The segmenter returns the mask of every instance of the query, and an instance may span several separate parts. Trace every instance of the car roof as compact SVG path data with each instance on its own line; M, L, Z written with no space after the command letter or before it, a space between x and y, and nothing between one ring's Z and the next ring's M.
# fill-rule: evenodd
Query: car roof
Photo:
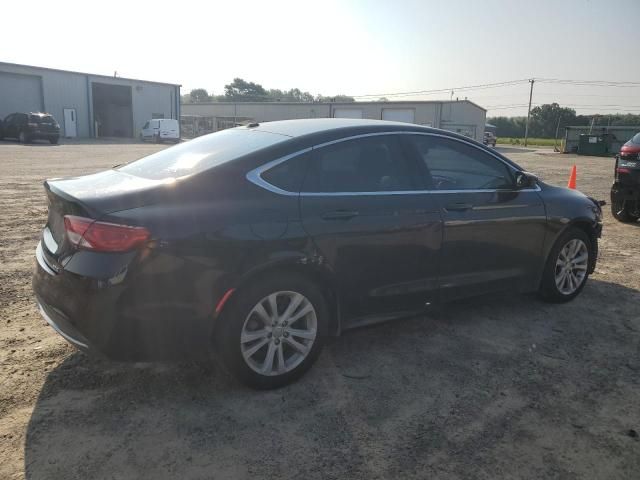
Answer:
M438 131L431 128L409 123L378 120L364 119L328 118L318 118L316 119L301 119L277 121L254 123L244 127L238 127L253 130L258 130L293 137L297 137L340 130L361 130L369 128L373 131L378 131L385 130L392 131L396 130L427 131Z

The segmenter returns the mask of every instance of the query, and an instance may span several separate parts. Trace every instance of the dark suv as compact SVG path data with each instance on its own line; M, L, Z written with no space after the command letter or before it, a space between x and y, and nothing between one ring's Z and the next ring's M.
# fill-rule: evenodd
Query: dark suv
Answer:
M0 134L3 138L13 138L18 140L22 143L28 143L37 139L47 140L52 144L58 144L60 133L60 126L53 116L47 113L14 113L7 116L4 121L2 130Z
M611 203L612 213L615 218L622 222L636 222L640 217L640 133L637 133L634 137L624 144L616 158L614 182L611 189Z

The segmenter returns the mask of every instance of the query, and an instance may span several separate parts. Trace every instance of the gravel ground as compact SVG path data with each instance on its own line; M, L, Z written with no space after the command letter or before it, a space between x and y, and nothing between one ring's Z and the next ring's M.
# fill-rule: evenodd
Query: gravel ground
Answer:
M253 478L408 478L479 479L512 478L638 478L640 469L640 258L637 254L639 226L615 222L607 209L598 267L579 299L567 305L548 305L530 296L482 298L452 305L426 316L349 332L328 345L316 366L299 383L277 391L255 392L240 386L219 368L187 364L116 364L95 360L75 351L41 320L33 304L30 281L34 250L47 215L42 182L47 177L85 174L142 156L163 147L135 144L18 145L0 141L0 478L4 479ZM553 154L548 150L502 149L507 155L551 183L565 184L571 164L578 164L578 188L596 198L607 199L612 175L612 159Z

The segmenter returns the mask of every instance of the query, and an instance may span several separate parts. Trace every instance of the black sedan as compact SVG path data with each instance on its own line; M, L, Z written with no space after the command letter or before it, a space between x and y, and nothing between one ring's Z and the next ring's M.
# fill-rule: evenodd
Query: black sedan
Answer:
M41 314L63 337L83 351L97 353L117 361L219 356L242 381L257 388L273 388L289 383L304 373L317 358L326 338L346 329L415 314L429 304L497 291L537 292L550 301L565 302L579 295L595 265L602 218L599 204L578 192L545 184L490 148L454 133L402 123L358 120L312 119L253 124L208 135L98 174L45 181L50 216L36 251L37 264L33 284Z

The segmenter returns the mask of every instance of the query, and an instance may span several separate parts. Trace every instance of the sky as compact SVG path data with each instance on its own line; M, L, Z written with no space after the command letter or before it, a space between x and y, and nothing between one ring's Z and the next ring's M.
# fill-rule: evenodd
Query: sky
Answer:
M583 113L640 112L640 0L535 0L467 0L445 1L417 0L332 0L310 1L271 0L142 2L113 0L106 2L32 0L28 2L4 2L0 19L4 39L0 47L0 61L112 75L182 84L182 93L201 87L215 94L224 94L224 85L239 77L262 84L266 88L296 88L316 94L377 95L400 100L434 100L465 97L488 109L488 116L526 115L530 78L638 83L631 86L558 84L540 81L534 84L533 105L555 101ZM523 81L505 86L459 90L455 88L513 81ZM440 89L447 92L402 96L391 94Z

